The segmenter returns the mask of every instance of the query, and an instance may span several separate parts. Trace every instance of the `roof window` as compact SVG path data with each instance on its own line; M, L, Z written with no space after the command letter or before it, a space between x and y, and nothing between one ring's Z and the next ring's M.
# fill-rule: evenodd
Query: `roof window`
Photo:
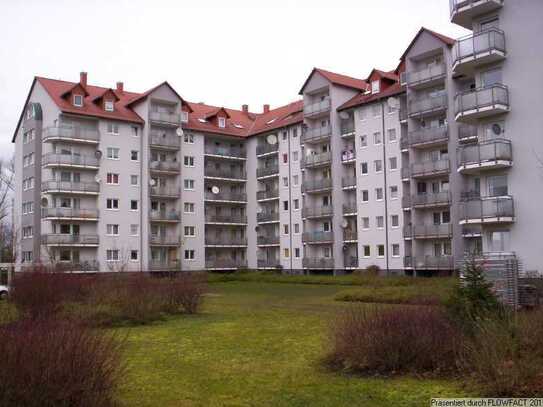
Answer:
M104 110L106 111L113 112L114 110L114 102L111 100L106 100L104 103Z
M73 96L73 105L77 107L82 107L83 105L83 96L81 95L76 95L78 94L74 95Z

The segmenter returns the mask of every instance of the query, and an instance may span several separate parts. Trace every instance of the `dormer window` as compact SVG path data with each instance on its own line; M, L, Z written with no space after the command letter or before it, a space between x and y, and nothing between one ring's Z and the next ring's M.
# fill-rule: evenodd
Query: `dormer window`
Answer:
M374 94L379 92L380 90L380 82L379 80L375 80L371 82L371 93Z
M219 117L218 120L218 126L221 128L225 128L226 126L226 119L222 117Z
M181 111L181 122L186 123L188 122L188 112L184 111Z
M114 110L114 102L111 100L106 100L104 103L104 110L106 111L113 112Z
M83 105L83 96L81 95L74 95L73 98L73 105L77 107L82 107Z

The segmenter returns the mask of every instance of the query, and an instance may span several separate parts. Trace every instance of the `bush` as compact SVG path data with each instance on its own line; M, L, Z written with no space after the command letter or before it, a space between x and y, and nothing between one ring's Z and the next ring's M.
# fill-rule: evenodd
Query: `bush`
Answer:
M182 309L189 314L193 314L197 313L201 305L205 288L205 280L203 275L199 276L195 274L182 274L166 282L167 298L167 307L170 312L178 312Z
M436 374L441 372L452 371L456 368L456 356L461 340L458 332L440 309L412 307L397 307L379 311L370 307L352 307L343 312L332 326L332 334L333 350L328 359L329 363L335 367L367 374L424 373Z
M46 407L97 406L106 407L114 405L114 397L124 369L121 359L123 342L114 336L99 333L70 320L54 320L47 317L36 320L25 319L0 328L0 349L2 350L0 368L0 405L4 407Z

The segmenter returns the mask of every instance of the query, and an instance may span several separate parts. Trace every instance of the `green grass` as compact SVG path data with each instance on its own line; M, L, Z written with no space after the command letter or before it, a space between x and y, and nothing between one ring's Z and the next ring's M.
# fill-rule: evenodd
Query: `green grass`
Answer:
M170 317L165 321L145 326L119 329L120 333L128 333L127 358L129 370L120 395L124 406L369 406L373 407L408 406L418 407L428 405L430 397L465 396L465 392L456 382L410 378L375 379L344 375L326 370L320 362L327 351L328 324L338 310L352 305L333 299L345 286L327 284L315 285L236 282L210 284L211 294L206 297L204 309L200 315Z

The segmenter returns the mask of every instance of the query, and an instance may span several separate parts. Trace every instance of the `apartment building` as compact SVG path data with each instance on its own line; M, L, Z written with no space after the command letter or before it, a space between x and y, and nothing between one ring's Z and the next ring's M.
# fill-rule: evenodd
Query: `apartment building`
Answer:
M429 275L452 272L468 252L518 258L527 270L538 270L543 259L537 238L543 222L537 197L542 188L543 141L534 135L543 124L537 89L543 89L543 48L535 41L543 32L537 17L543 15L543 2L510 0L450 0L451 21L473 32L456 40L422 27L392 70L373 69L363 80L314 67L299 90L301 100L273 109L267 104L257 113L244 104L239 110L186 101L167 81L143 93L128 92L121 81L111 88L91 85L83 72L76 83L35 77L14 135L16 166L15 212L19 269L35 262L54 262L72 270L93 271L160 270L206 270L223 271L248 268L342 272L377 264L385 272Z

